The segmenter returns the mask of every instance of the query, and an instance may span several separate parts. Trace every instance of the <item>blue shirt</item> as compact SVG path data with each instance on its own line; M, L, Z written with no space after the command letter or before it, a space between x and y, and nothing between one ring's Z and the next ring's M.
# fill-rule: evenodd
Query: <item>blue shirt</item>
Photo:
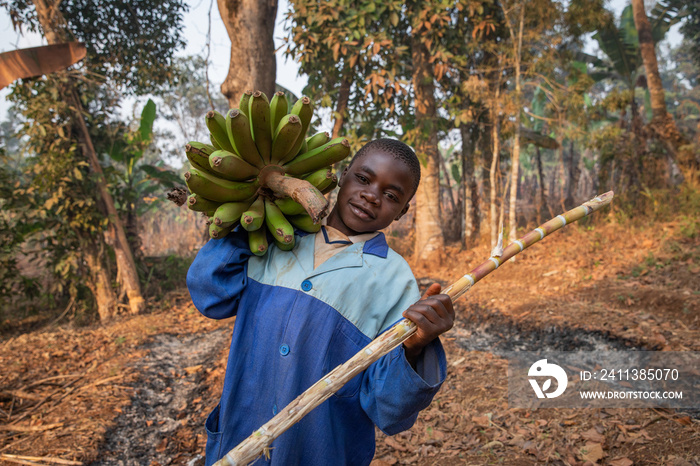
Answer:
M200 250L188 273L187 282L194 305L206 317L221 319L236 316L221 400L206 421L207 434L206 465L213 464L270 419L300 394L337 366L352 357L379 334L401 319L402 312L421 297L407 262L387 246L383 233L365 242L352 244L314 269L314 235L297 235L295 248L287 253L272 246L263 257L251 255L244 235L235 232L220 240L211 240ZM389 435L411 428L420 410L429 405L445 378L446 362L441 343L437 339L426 347L414 370L407 361L401 346L378 360L273 442L269 459L262 458L255 464L290 465L369 465L374 455L376 426Z

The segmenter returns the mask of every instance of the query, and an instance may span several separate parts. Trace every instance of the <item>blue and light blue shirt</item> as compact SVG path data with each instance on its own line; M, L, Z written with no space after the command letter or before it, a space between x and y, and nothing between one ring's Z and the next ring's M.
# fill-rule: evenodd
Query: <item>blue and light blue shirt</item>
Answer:
M287 252L271 247L262 258L250 254L245 236L235 232L219 240L210 240L199 252L188 273L187 284L195 306L207 317L221 319L236 316L222 396L219 404L207 419L206 465L212 464L236 446L327 373L353 356L378 335L402 318L401 313L420 298L416 282L406 261L388 247L383 234L349 245L314 269L314 235L297 235L295 248ZM420 411L429 405L445 378L446 362L441 343L437 339L426 347L414 370L407 361L401 346L381 358L273 442L269 459L262 458L255 464L292 465L368 465L373 458L375 446L375 425L390 436L411 427Z

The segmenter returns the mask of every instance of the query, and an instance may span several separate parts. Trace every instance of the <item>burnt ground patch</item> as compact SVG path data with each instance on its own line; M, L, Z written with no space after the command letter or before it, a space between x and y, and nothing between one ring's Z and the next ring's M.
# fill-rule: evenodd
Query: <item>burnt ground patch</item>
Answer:
M113 425L106 433L98 459L92 462L91 466L125 466L165 464L172 464L177 454L177 464L200 464L202 456L197 453L198 448L196 435L192 435L192 430L204 432L201 418L194 419L190 416L194 406L202 404L204 377L207 368L215 365L221 348L227 346L227 341L230 337L230 329L220 328L209 332L187 335L159 334L142 347L148 351L145 357L133 363L132 367L140 375L131 385L134 389L130 404L122 408Z
M457 345L466 350L490 352L501 357L508 351L608 351L636 349L641 350L654 350L659 348L652 345L646 345L641 342L618 336L606 330L588 329L562 324L540 325L527 321L475 304L470 304L467 310L458 314L459 316L451 333Z

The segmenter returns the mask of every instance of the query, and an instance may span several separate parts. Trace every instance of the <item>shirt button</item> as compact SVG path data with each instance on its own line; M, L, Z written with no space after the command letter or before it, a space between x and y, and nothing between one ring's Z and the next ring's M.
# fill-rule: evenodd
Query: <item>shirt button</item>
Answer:
M285 344L284 344L280 346L279 350L281 354L281 355L285 356L289 354L290 350L289 346Z
M311 281L307 280L304 280L301 285L302 290L307 291L311 290L312 289L312 285Z

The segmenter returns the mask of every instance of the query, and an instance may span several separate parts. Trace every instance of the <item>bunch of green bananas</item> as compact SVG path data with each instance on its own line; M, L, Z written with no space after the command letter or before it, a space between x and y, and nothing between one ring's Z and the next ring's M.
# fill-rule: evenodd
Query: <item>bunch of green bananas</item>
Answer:
M277 92L270 101L263 92L245 91L238 108L229 110L225 116L215 111L207 112L206 119L211 144L192 141L184 148L192 167L185 174L186 183L191 193L186 201L189 209L202 212L208 217L210 238L222 238L239 224L248 232L249 246L253 254L264 255L268 247L268 230L279 249L288 250L294 247L294 227L310 232L317 232L320 227L300 203L280 192L279 186L270 186L268 174L274 172L306 181L319 196L336 188L337 179L330 166L350 155L349 142L344 138L329 139L328 133L322 132L307 138L306 134L313 115L313 108L309 97L300 98L290 109L284 92Z

